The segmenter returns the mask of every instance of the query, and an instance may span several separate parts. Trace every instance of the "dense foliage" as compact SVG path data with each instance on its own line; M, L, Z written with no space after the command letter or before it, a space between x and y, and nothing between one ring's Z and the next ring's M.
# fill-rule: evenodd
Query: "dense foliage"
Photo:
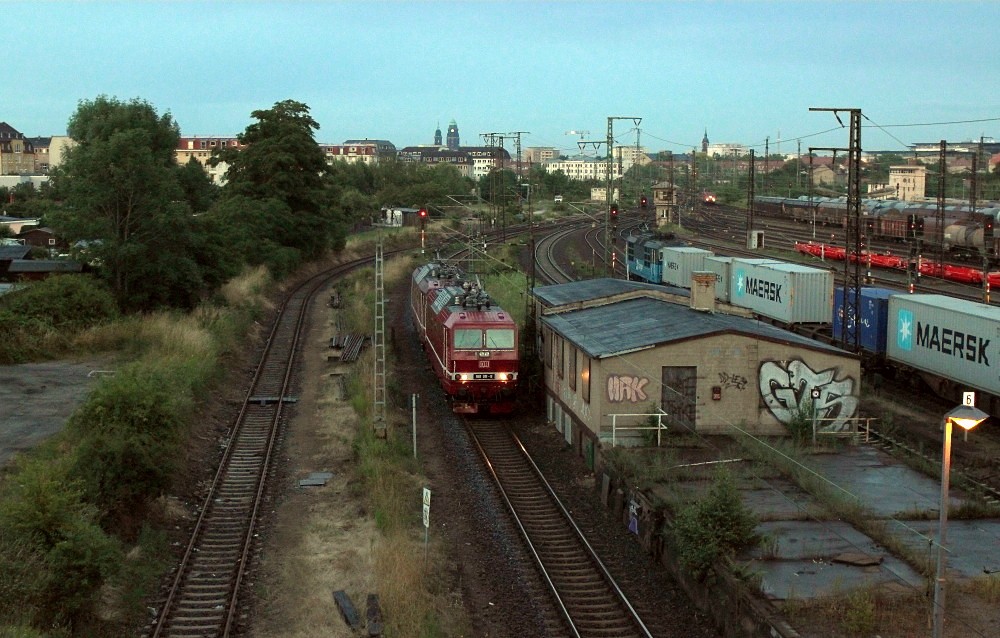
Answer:
M20 323L36 322L44 327L62 329L78 329L88 327L115 318L118 314L114 299L106 285L90 276L69 274L55 276L18 289L0 298L0 315L8 313L10 321Z
M254 111L251 115L256 119L238 138L244 149L229 147L219 152L213 161L228 164L224 197L256 202L261 204L247 220L251 234L267 238L276 245L279 255L282 248L293 249L304 260L319 258L329 247L340 248L344 235L336 211L330 209L324 191L323 177L328 169L324 154L314 139L314 131L320 129L306 105L290 99L276 104L271 109Z
M126 311L145 310L161 307L192 307L204 292L206 279L217 280L220 275L210 274L217 265L200 258L199 250L204 248L198 226L178 179L183 169L175 164L174 156L180 129L169 114L159 115L151 104L137 99L125 102L103 96L91 101L82 101L68 124L68 134L79 144L68 150L65 164L53 173L53 183L62 205L54 207L46 219L73 247L79 259L94 266L100 277L107 281L120 307Z

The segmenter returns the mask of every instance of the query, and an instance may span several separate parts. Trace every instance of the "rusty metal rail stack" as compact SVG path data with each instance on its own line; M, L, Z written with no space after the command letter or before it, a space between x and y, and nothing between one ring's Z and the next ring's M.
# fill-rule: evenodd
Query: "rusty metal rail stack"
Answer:
M238 591L247 563L259 508L284 406L295 399L290 393L296 352L309 304L316 291L326 281L359 264L324 272L305 282L290 294L275 321L252 384L231 432L227 447L210 489L203 503L190 541L154 625L147 634L155 638L179 638L230 635L236 616Z
M651 638L651 634L613 579L527 453L522 443L505 428L497 428L495 424L469 422L468 426L474 441L525 539L572 635L577 638Z

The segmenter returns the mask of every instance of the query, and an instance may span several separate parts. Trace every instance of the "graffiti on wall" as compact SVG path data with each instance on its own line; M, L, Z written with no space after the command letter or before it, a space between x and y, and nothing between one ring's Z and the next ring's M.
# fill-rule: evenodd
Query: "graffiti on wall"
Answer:
M739 374L723 372L718 372L720 383L724 388L734 388L741 391L747 387L748 383L748 379L744 376Z
M859 400L853 393L856 381L849 377L836 380L836 369L832 368L817 372L812 370L803 360L784 361L767 361L761 364L759 375L760 392L769 411L783 424L789 424L800 414L810 415L809 408L814 404L821 431L836 432L848 429L850 419L856 415ZM818 390L818 398L812 399L813 390Z
M609 402L618 403L627 402L634 403L647 400L647 396L644 390L645 386L649 383L649 379L644 377L621 375L609 375L607 382L607 397Z

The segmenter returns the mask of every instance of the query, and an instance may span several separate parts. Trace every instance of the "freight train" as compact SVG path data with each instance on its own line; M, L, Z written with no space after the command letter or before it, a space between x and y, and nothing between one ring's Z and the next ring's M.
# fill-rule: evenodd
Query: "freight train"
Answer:
M478 282L468 279L456 266L435 262L419 266L411 276L410 307L416 329L431 366L450 401L453 412L467 414L505 414L513 411L518 377L519 357L518 329L515 321L506 311L494 303Z
M774 259L751 259L717 256L708 251L694 248L659 247L660 284L689 289L692 273L709 271L716 274L716 300L750 311L755 316L824 342L834 342L845 328L852 333L857 322L862 359L866 369L908 380L922 379L940 397L959 402L962 390L978 390L978 407L1000 418L1000 307L939 295L911 294L884 288L862 287L859 303L844 304L844 288L836 287L830 270ZM629 277L645 279L645 266L628 261Z
M957 258L980 258L985 255L995 260L1000 253L1000 233L992 233L993 228L1000 222L1000 203L986 201L983 206L973 209L965 204L951 204L944 207L944 229L943 238L938 228L937 202L908 202L892 200L862 200L861 205L862 233L873 240L902 242L919 238L932 245L940 241L943 248ZM847 210L847 198L793 198L758 196L754 198L755 211L762 215L805 223L846 228Z

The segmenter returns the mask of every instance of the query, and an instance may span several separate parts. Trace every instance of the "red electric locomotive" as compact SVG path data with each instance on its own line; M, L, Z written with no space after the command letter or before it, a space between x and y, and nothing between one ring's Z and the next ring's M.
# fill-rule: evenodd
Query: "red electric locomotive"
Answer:
M478 284L467 280L457 267L439 263L431 263L417 268L412 275L410 302L416 328L430 362L456 413L474 414L484 412L496 415L513 411L519 359L517 325L509 314L494 303Z

